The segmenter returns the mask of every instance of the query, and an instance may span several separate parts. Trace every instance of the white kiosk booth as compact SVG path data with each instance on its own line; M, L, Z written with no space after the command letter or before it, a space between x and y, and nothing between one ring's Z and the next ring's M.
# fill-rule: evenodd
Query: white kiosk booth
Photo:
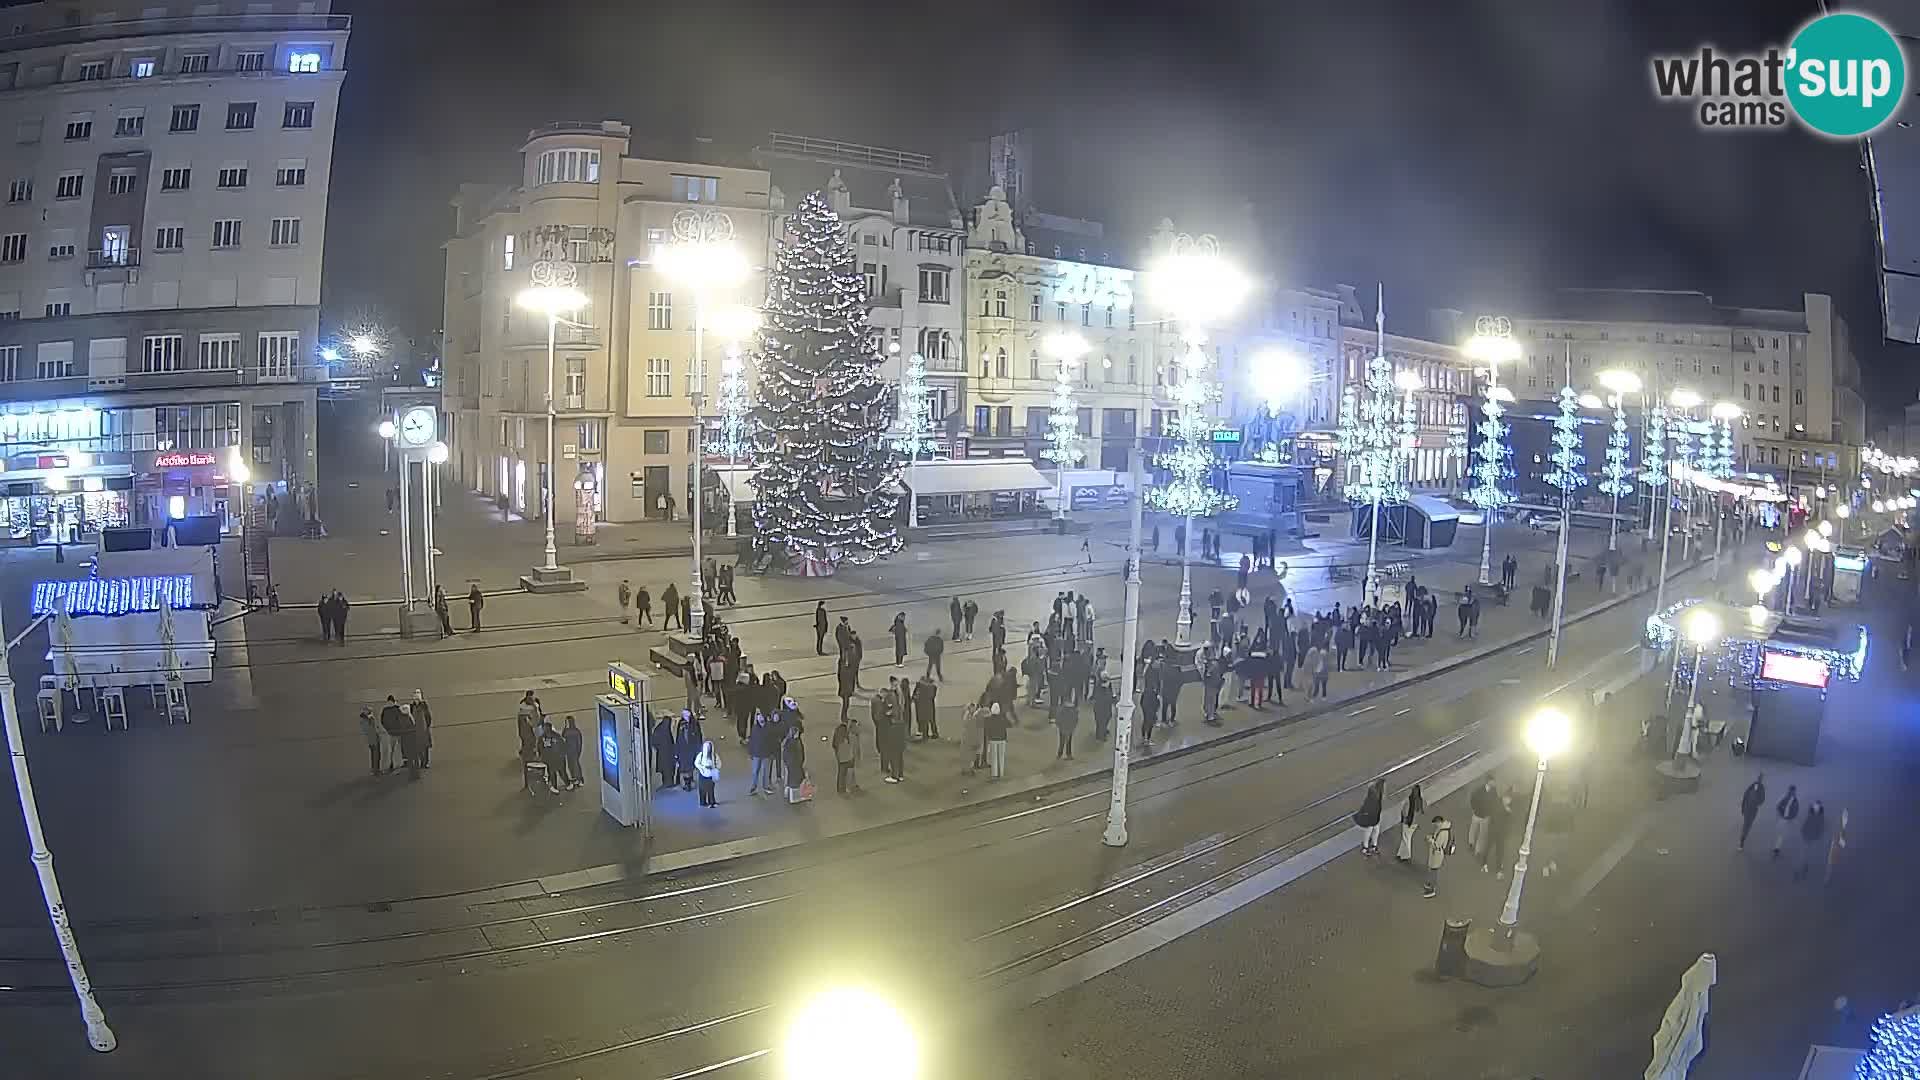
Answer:
M646 757L649 722L649 676L622 662L610 662L608 672L609 693L596 696L602 805L604 811L624 826L639 828L643 836L650 836L650 789Z

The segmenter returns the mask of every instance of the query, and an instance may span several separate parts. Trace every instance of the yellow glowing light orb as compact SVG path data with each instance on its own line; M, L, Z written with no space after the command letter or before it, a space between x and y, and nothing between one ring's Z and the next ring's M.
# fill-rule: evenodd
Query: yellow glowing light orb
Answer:
M906 1018L886 999L863 989L843 988L822 993L806 1005L794 1019L781 1051L781 1076L788 1080L913 1080L920 1075L919 1046Z

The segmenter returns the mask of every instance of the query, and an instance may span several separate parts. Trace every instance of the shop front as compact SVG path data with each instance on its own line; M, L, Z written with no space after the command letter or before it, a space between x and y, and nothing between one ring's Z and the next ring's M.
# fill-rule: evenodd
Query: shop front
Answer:
M223 533L233 535L239 532L244 505L240 485L233 483L228 475L231 451L191 450L135 453L131 506L132 526L159 529L169 521L194 516L214 516L220 520Z
M0 475L0 520L4 521L6 543L17 545L82 543L104 528L124 527L129 521L131 479L128 465L83 453L17 455L7 459Z

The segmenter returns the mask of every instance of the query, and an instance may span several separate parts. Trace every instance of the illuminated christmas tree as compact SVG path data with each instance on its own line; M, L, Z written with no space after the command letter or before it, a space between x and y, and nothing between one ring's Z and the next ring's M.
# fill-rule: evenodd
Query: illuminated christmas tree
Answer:
M1555 449L1550 456L1552 467L1544 477L1547 483L1560 491L1563 508L1574 505L1575 493L1589 482L1584 470L1586 459L1581 449L1578 396L1571 386L1563 386L1558 395L1558 413L1553 422L1554 431L1552 439Z
M1042 455L1062 469L1071 468L1081 463L1085 456L1081 446L1082 438L1079 428L1078 410L1074 396L1069 363L1064 359L1056 365L1056 375L1049 419L1049 426L1046 436L1048 445Z
M787 557L789 573L829 575L842 563L863 564L898 550L902 543L897 527L899 459L885 437L893 422L879 357L872 352L864 286L845 227L818 191L805 197L786 220L754 349L758 379L752 445L755 526L764 543Z
M1920 1009L1908 1009L1883 1016L1872 1026L1873 1049L1859 1062L1855 1072L1856 1080L1909 1080L1920 1075Z
M898 452L910 460L930 455L934 451L931 391L927 381L925 357L916 351L905 361L900 388L898 424L890 439Z

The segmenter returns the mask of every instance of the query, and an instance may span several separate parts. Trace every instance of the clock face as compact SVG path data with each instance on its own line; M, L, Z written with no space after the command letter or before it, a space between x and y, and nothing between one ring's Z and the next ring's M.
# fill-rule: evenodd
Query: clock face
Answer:
M433 410L425 407L417 407L407 410L401 417L399 432L401 441L408 446L417 447L425 446L432 442L435 436L436 418Z

